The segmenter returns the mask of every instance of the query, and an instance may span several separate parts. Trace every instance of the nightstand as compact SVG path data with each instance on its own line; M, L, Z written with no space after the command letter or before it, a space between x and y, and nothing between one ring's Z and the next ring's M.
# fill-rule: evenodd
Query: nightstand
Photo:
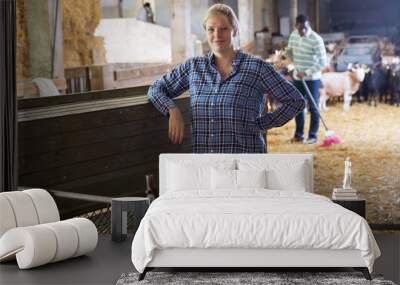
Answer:
M140 197L122 197L118 198L112 198L111 219L111 225L112 241L122 241L126 240L128 232L127 228L128 222L128 211L133 211L134 215L134 224L135 232L138 227L141 220L144 216L150 204L150 200L148 198Z
M364 199L356 199L354 200L332 200L333 202L338 204L347 209L352 211L356 213L364 218L366 217L366 200Z

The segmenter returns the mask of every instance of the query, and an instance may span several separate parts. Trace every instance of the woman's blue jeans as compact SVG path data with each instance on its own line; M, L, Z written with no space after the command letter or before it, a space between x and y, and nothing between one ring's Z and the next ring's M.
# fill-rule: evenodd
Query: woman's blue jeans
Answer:
M317 133L318 133L320 117L319 116L318 110L317 110L307 94L301 80L295 80L294 83L295 87L302 93L308 104L308 109L311 115L310 126L309 131L308 138L311 139L317 138ZM295 134L295 138L304 139L304 124L305 116L304 110L295 117L296 127ZM319 102L319 94L320 80L306 80L306 83L318 108Z

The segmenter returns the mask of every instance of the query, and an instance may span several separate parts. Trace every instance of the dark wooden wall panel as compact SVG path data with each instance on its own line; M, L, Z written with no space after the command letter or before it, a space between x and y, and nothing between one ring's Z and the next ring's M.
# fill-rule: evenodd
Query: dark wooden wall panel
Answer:
M90 144L84 144L63 149L56 149L54 146L54 151L51 151L51 148L46 148L50 151L37 154L27 155L20 158L20 175L25 175L43 170L56 168L64 165L67 163L74 164L86 161L122 154L126 154L137 151L160 147L162 145L169 145L169 139L164 130L162 130L157 132L140 133L136 135L129 136L98 142L94 142ZM148 139L150 135L152 139Z
M19 129L19 185L24 186L39 187L51 189L113 197L131 195L143 196L145 188L145 174L151 173L158 177L158 157L160 153L191 152L190 119L190 101L188 97L174 100L182 111L186 122L186 131L184 143L180 145L173 145L168 138L168 118L162 115L148 102L129 104L119 107L113 107L118 100L133 97L144 98L146 89L129 88L132 92L122 89L116 90L114 94L109 91L95 92L97 94L79 94L62 96L55 98L40 98L21 102L19 110L20 114ZM57 200L63 217L68 217L92 208L94 204L85 202L61 200ZM110 108L94 111L83 112L66 115L48 115L59 109L63 112L70 109L74 113L79 107L80 102L95 106L102 100L106 99L104 93L110 94Z
M79 179L89 176L97 175L111 171L126 168L133 165L139 165L151 161L157 160L159 154L171 151L174 148L169 145L160 145L152 148L140 149L133 151L111 155L103 157L101 152L99 152L99 158L81 161L76 163L70 160L66 160L63 166L43 170L39 170L30 174L20 176L20 180L23 185L31 185L36 182L39 181L53 188L57 185L69 181Z
M107 141L118 140L129 137L135 137L139 136L144 140L147 135L151 133L165 132L168 122L167 117L150 117L140 120L117 123L113 125L107 125L103 127L93 126L95 127L88 126L87 129L82 129L78 131L60 131L59 134L44 134L41 136L27 138L21 137L20 140L20 155L23 157L27 155L30 156L36 154L48 153L50 151L60 150L60 145L64 145L63 149L104 142ZM100 116L103 114L90 114L93 116ZM190 119L186 114L186 120ZM40 124L44 122L36 122ZM24 130L20 130L22 133Z
M38 125L38 120L25 122L19 126L22 139L36 138L37 137L66 134L70 132L85 131L91 129L102 128L126 123L130 123L133 121L147 120L151 118L165 119L165 117L154 111L154 107L150 104L144 105L98 111L93 116L92 112L73 115L69 116L65 116L48 119L41 119ZM189 111L189 107L182 103L182 112L185 112ZM151 124L154 121L150 121Z

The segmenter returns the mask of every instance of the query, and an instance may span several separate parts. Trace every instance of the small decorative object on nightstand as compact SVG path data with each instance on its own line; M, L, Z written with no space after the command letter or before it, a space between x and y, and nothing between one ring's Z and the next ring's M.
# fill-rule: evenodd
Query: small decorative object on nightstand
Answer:
M351 162L349 157L347 157L344 164L345 166L344 171L343 186L342 188L346 190L347 189L352 189L351 184L351 177L352 173L351 168Z
M351 183L351 173L352 175L351 166L351 162L349 157L347 157L344 163L344 173L343 184L342 188L334 188L332 195L332 199L335 200L355 200L359 199L357 190L352 188Z
M347 157L344 163L344 175L342 188L334 188L332 195L333 202L338 204L356 213L365 218L366 209L366 201L360 198L356 189L352 188L351 184L352 180L352 171L351 169L352 165L349 157Z
M366 201L367 200L358 198L359 199L350 200L346 199L348 200L333 199L332 201L342 206L343 207L356 213L364 218L366 217Z
M112 241L124 241L127 237L128 215L128 211L131 210L134 212L135 230L137 229L141 220L144 216L148 208L150 203L149 198L141 197L122 197L118 198L112 198L111 221L111 225Z

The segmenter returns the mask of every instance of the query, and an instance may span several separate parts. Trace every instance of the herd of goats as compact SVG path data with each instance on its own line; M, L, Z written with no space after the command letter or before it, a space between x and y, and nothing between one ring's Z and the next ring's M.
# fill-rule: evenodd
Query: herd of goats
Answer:
M369 66L355 62L349 63L346 71L338 72L335 67L335 61L339 52L339 45L328 44L326 46L328 63L326 68L322 71L319 107L321 111L327 111L327 101L330 100L343 98L343 110L347 112L350 108L353 95L356 97L358 102L367 102L371 106L378 106L378 102L381 102L397 106L397 108L400 104L400 57L394 55L394 52L384 53L388 48L382 47L382 53L381 60L374 64ZM285 50L278 50L266 59L288 80L292 80L293 65L289 58L285 55Z

